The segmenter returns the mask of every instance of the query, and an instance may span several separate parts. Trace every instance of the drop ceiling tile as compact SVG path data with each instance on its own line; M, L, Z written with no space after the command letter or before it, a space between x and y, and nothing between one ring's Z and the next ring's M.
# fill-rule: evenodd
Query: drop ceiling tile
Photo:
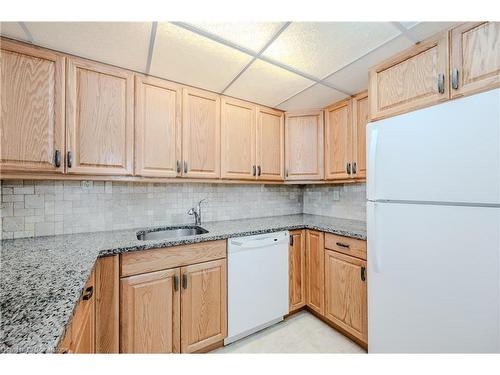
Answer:
M347 97L347 95L335 90L321 84L315 84L278 106L279 109L287 111L293 111L309 109L320 109Z
M261 60L256 60L228 89L225 94L254 102L270 106L275 106L299 91L314 83L315 82L268 63Z
M291 24L264 52L264 56L275 60L314 76L321 78L337 70L381 44L402 33L396 26L388 22L300 22Z
M83 57L138 71L144 72L146 67L152 23L148 22L27 22L26 26L31 33L35 44Z
M251 61L252 57L239 51L216 42L170 23L165 22L158 25L150 72L151 74L186 84L214 91L221 92L242 69Z
M259 52L284 24L280 22L201 22L190 24L202 30L232 42L255 52Z
M1 22L0 25L0 34L3 36L18 40L24 41L28 41L28 38L26 34L19 23L20 22Z
M409 29L408 33L414 38L416 42L418 42L430 37L438 32L446 30L458 24L458 22L420 22L415 25Z
M396 54L412 46L413 44L409 39L403 36L399 36L358 60L342 69L325 79L325 81L339 88L354 94L367 89L368 85L368 71L371 67Z
M417 24L419 23L414 21L410 21L408 22L398 22L402 25L407 29L409 29L416 25Z

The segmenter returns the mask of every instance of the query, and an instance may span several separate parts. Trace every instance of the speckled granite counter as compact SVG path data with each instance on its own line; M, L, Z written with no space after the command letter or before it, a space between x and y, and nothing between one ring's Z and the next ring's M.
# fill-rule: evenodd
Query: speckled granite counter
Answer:
M66 324L70 321L76 303L98 257L126 252L179 245L269 232L307 228L366 240L366 226L365 222L311 215L289 215L262 218L203 223L202 227L207 229L209 233L170 240L161 240L139 241L136 237L137 230L126 230L65 235L1 241L0 258L0 353L25 353L54 352L64 332Z

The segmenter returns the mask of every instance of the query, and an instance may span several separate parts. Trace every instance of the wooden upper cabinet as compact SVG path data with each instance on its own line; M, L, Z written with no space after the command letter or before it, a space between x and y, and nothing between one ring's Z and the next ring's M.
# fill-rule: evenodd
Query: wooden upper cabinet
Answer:
M182 309L181 324L181 352L186 353L193 353L223 340L227 335L227 276L226 259L222 259L189 266L181 268L182 281L181 298Z
M307 306L320 314L324 314L324 250L324 233L322 232L307 230L306 233L305 245L306 249L306 286Z
M222 97L221 102L221 178L248 179L255 179L256 177L256 106L250 103L227 97Z
M0 80L0 136L1 140L0 149L0 171L29 172L41 172L64 173L64 84L65 68L63 55L43 49L24 45L1 39L0 64L1 75ZM60 157L59 168L56 164L56 151Z
M290 231L289 258L289 311L291 312L305 306L306 302L306 292L305 261L305 230Z
M303 113L287 113L285 116L285 178L288 180L319 180L323 179L324 171L323 163L324 159L323 136L324 127L323 120L323 110Z
M447 100L449 96L448 64L449 60L449 51L448 32L442 32L425 41L424 41L409 49L370 69L369 74L369 90L370 116L371 120L379 119L399 114Z
M471 94L490 89L495 88L500 86L500 22L481 22L479 23L468 23L458 26L451 31L451 96L456 97Z
M367 343L367 293L366 270L366 261L362 260L332 251L328 250L325 253L325 317L365 343Z
M182 138L183 172L183 177L204 178L220 178L220 97L216 94L200 90L189 88L183 88L183 134Z
M257 139L256 143L257 155L257 178L264 180L284 180L284 113L268 108L262 107L258 107L257 112Z
M352 125L352 101L348 99L335 104L325 109L325 169L326 179L347 179L351 177L352 171L353 156L352 149L353 132Z
M158 271L124 278L120 280L121 288L120 323L120 352L125 353L180 353L180 270L176 269Z
M136 175L152 177L174 177L181 174L181 130L182 91L181 86L167 81L152 77L136 76L136 81L135 93L136 97L135 106L135 146L136 162L135 171Z
M369 110L368 93L364 92L353 97L352 102L353 126L353 138L352 151L353 155L352 176L358 179L362 179L366 178L366 128L369 117Z
M133 125L134 99L133 95L134 87L133 73L125 70L76 58L69 58L67 63L66 104L67 157L66 158L67 172L98 175L131 175L133 171L133 144L134 132Z

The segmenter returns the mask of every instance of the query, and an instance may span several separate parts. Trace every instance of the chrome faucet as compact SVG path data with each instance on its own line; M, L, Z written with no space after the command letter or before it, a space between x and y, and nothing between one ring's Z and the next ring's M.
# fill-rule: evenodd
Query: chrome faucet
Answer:
M200 225L201 225L202 216L201 205L202 202L206 201L206 197L198 202L196 208L190 208L188 212L186 212L190 215L194 215L195 219L195 225L199 226Z

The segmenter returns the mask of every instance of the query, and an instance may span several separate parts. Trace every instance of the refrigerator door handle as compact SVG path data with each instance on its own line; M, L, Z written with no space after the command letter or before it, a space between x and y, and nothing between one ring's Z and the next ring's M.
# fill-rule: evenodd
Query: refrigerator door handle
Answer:
M378 130L372 123L371 126L370 136L367 140L367 199L376 199L375 194L375 179L376 163L378 140Z
M370 240L367 242L368 246L369 268L373 270L374 273L381 274L381 250L378 244L379 241L376 234L377 234L375 214L377 202L368 202L367 207L367 236Z

